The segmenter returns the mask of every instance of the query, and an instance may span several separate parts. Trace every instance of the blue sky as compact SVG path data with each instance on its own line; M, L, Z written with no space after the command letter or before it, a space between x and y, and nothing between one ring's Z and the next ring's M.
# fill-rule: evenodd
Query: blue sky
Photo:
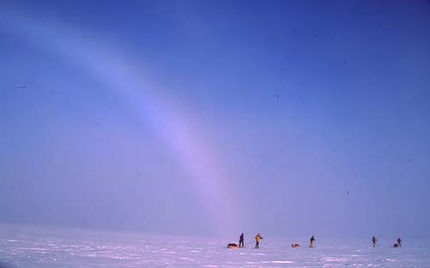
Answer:
M430 127L430 3L426 1L124 1L2 1L0 15L0 65L3 69L0 84L0 174L3 184L0 190L0 222L127 230L158 233L224 235L264 233L271 235L370 236L430 236L427 195L429 187Z

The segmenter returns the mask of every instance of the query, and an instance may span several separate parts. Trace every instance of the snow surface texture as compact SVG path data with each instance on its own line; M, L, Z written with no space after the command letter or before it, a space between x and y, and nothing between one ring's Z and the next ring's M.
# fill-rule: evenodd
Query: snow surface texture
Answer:
M324 242L317 238L316 248L310 249L304 241L300 248L292 249L290 244L302 241L275 242L266 237L261 243L261 249L254 249L251 234L246 237L246 248L238 249L226 249L227 243L236 241L218 241L206 239L186 238L175 238L91 231L53 228L38 228L18 226L0 226L0 268L65 267L430 267L430 248L423 243L419 244L414 244L409 241L401 248L392 248L388 242L373 249L369 240L336 242Z

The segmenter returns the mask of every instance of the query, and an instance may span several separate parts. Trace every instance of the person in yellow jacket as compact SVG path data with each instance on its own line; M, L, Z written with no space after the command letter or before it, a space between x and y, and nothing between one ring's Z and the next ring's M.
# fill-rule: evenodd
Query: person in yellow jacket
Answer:
M260 234L259 232L255 237L256 245L255 243L255 248L259 248L259 243L262 238L263 240L263 238Z

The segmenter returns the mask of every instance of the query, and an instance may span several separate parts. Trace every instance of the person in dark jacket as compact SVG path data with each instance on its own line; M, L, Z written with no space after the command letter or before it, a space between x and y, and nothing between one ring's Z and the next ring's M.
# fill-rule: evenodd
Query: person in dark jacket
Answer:
M314 246L314 242L317 240L314 238L314 234L310 239L310 243L309 247L313 248Z
M376 245L377 240L375 236L373 236L372 239L373 247L377 246Z
M242 233L239 238L239 247L244 247L244 233Z
M397 242L398 247L402 247L401 246L402 241L400 237L399 239L398 237Z

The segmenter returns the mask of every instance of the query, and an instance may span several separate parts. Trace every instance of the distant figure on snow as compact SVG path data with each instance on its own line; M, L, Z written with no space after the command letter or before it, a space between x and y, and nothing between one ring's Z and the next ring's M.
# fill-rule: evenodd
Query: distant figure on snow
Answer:
M260 234L259 232L255 237L255 243L256 241L255 248L259 248L259 243L262 238L263 240L263 238Z
M375 247L378 240L377 240L375 236L373 236L372 239L373 247Z
M295 244L291 244L292 249L293 248L297 248L301 246L300 245L296 243Z
M310 239L310 243L309 247L313 248L314 246L314 242L317 240L314 238L314 234Z
M397 242L398 247L402 247L401 246L402 241L400 237L399 239L398 237Z
M244 233L242 233L239 238L239 247L244 247Z

